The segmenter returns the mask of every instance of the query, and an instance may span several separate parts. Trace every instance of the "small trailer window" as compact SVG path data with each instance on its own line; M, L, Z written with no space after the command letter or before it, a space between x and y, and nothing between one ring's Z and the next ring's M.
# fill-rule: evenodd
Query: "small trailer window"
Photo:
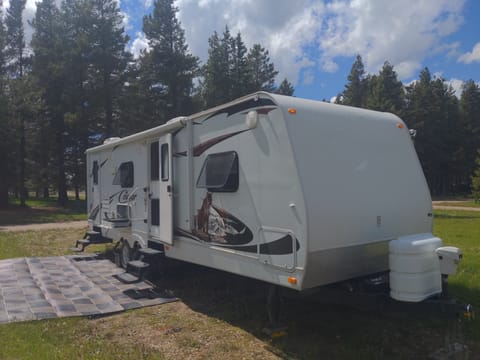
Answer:
M134 169L133 162L129 161L131 162L125 162L121 164L113 180L113 185L119 185L123 188L126 188L133 187L134 183Z
M212 192L233 192L237 191L239 183L238 156L235 151L221 153L209 154L204 163L197 181L197 187L202 188L206 188Z
M92 174L93 179L93 183L94 185L98 185L98 172L99 170L98 161L95 160L93 163Z
M157 142L153 142L150 146L150 153L151 151L150 158L150 172L151 180L158 180L159 178L159 143Z
M161 145L161 177L162 181L168 181L169 179L169 147L168 143L166 143Z

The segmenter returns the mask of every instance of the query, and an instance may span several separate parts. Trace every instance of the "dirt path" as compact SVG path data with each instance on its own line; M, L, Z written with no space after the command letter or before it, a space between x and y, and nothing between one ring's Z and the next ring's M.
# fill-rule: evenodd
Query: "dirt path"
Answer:
M476 212L480 211L480 208L470 207L454 206L436 205L434 203L433 208L433 209L438 210L451 210L468 211L472 211Z
M25 225L16 225L0 226L0 231L31 231L40 230L63 229L79 229L87 227L87 221L83 220L79 221L75 221L54 223L31 224Z
M462 203L466 202L464 201L432 201L433 209L440 210L450 210L471 211L480 211L480 208L476 207L470 207L462 206Z

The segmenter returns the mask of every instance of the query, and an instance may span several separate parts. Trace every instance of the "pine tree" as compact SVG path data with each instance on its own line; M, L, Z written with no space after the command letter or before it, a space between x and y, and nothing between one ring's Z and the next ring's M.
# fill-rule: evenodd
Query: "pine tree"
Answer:
M396 72L394 70L392 65L387 60L377 76L369 78L368 88L370 89L366 103L367 107L374 110L391 112L397 115L401 116L405 103L403 86L402 82L398 80Z
M458 102L451 87L447 85L443 79L439 78L433 79L427 67L420 74L420 79L408 89L405 117L409 126L417 130L415 145L424 171L431 190L434 195L444 195L452 191L457 191L464 186L465 180L463 165L464 152L462 146L463 130L459 121Z
M188 113L191 108L191 96L193 88L193 80L198 72L198 58L191 54L186 43L184 32L176 16L178 10L174 5L172 0L156 0L154 3L153 14L143 17L143 29L150 48L150 52L144 53L141 64L151 74L149 89L159 105L163 108L163 122L174 116Z
M348 76L348 82L345 86L344 90L339 97L337 95L337 98L341 104L357 107L366 107L367 89L368 91L365 75L364 65L361 56L357 55L356 59L352 66L350 73Z
M274 63L270 61L269 52L259 44L254 44L247 55L247 59L250 76L250 83L249 92L259 91L260 90L272 92L275 90L275 78L279 72L275 70Z
M475 161L477 155L477 151L480 147L480 86L472 80L469 80L464 83L460 100L460 106L461 120L465 133L462 139L465 153L465 174L467 178L470 178L476 166Z
M95 97L102 109L104 128L104 133L106 138L110 137L115 134L113 128L118 111L118 102L120 91L124 82L124 73L131 56L125 49L129 39L125 32L123 25L123 16L120 12L118 0L93 0L92 17L92 27L95 31L91 31L90 41L92 42L91 65L92 78L94 79Z
M9 75L10 114L13 121L13 125L17 128L19 141L17 158L18 168L18 173L17 188L20 195L20 202L21 206L25 206L25 200L28 194L25 187L26 173L26 117L23 99L24 93L28 88L24 81L24 77L27 66L28 59L25 38L22 14L27 0L12 0L6 14L5 21L7 28L5 51L8 75Z
M231 38L229 31L227 27L221 39L216 31L210 37L208 41L209 42L208 59L203 69L203 73L204 79L202 85L202 91L205 104L206 107L216 106L232 99L230 92L234 86L231 81L230 72L229 53L227 45Z
M2 5L2 1L0 0L0 136L2 140L0 143L0 154L2 154L2 165L0 173L0 208L5 208L8 204L8 188L12 181L11 177L13 160L10 151L11 144L13 137L11 133L11 127L9 123L8 112L8 101L6 89L6 56L5 51L6 37L6 33L3 21Z
M32 72L41 91L43 99L42 110L35 117L36 131L32 139L35 150L33 156L36 166L33 179L38 193L42 192L44 197L49 197L48 187L53 175L55 179L58 192L58 203L66 206L67 199L64 163L65 150L64 139L65 128L64 119L64 102L66 76L67 48L64 38L67 34L63 25L60 12L56 6L54 0L43 0L38 3L35 17L31 22L34 32L32 36L31 47L33 51ZM56 169L56 174L53 173L52 169ZM51 154L55 154L53 160Z
M229 99L232 99L240 97L248 93L250 85L249 70L249 64L247 56L247 49L243 41L239 32L235 38L231 37L224 38L225 45L228 53L227 57L229 65L231 88L229 92Z
M283 95L292 96L293 96L294 92L295 91L293 85L286 79L288 78L284 78L280 85L275 92L275 93Z
M471 180L472 182L472 194L474 198L475 202L480 202L480 148L477 152L476 165L476 169L473 175Z

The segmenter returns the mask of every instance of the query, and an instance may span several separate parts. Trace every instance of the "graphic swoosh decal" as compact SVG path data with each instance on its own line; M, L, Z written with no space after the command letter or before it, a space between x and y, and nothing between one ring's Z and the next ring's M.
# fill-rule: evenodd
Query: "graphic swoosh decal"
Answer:
M231 106L217 111L212 114L203 120L203 122L219 114L226 113L227 117L232 115L252 108L266 106L277 106L271 99L261 98L257 99L250 99L244 102L237 104Z
M259 244L259 253L265 255L285 255L292 254L294 250L293 247L293 243L291 235L286 235L282 237L269 243ZM175 234L179 236L183 236L200 242L204 242L209 243L217 247L239 251L251 253L257 253L258 245L249 245L245 246L233 245L233 246L224 244L207 242L201 239L188 231L179 228L175 228ZM300 244L297 238L295 241L296 247L295 251L298 251L300 248Z
M285 255L292 254L294 250L293 247L293 243L291 235L286 235L276 240L268 243L260 244L259 254L267 255ZM257 253L257 245L239 246L227 246L220 244L218 246L239 251L247 252L252 253ZM300 244L298 240L299 239L295 239L296 245L296 251L300 250Z
M210 139L202 143L195 146L194 145L193 152L193 156L196 157L200 156L202 154L208 149L213 146L227 139L242 133L251 130L249 129L239 131L223 135Z

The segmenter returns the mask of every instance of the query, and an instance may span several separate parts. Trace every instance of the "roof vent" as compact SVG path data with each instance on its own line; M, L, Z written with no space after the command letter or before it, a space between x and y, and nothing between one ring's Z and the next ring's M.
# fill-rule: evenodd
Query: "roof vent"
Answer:
M112 137L105 139L103 143L104 144L110 144L118 141L122 138L118 137Z

